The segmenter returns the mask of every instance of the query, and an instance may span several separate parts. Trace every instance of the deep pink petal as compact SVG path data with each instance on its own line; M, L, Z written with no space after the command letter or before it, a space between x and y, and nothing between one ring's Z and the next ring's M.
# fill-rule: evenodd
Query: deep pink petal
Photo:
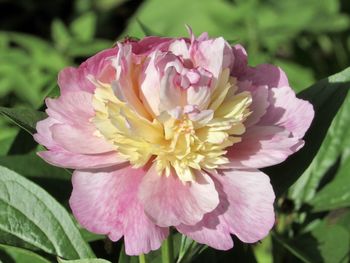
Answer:
M248 62L247 53L243 46L242 46L238 44L232 47L232 49L234 57L234 62L231 73L234 76L240 79L245 73L248 68L247 64Z
M314 116L314 112L313 107L308 101L302 100L297 98L294 91L289 87L282 87L278 88L274 88L270 90L270 95L269 97L270 105L264 117L260 120L259 125L276 125L282 127L291 132L294 136L298 138L302 138L310 126Z
M285 160L287 157L295 152L303 146L303 141L297 138L291 137L291 133L282 128L275 126L254 126L246 130L241 142L234 145L228 149L227 157L229 158L230 162L226 167L244 168L261 168L277 164Z
M120 169L102 172L90 172L76 171L73 175L73 191L70 200L70 205L74 215L82 226L92 232L102 234L107 234L114 242L124 236L126 253L130 255L136 255L158 249L162 241L168 236L168 229L156 226L145 214L142 206L137 197L138 188L145 170L139 169L134 169L128 166Z
M153 165L144 177L140 187L139 197L147 214L158 226L175 226L182 223L191 225L196 223L202 219L204 214L213 210L219 204L218 195L213 182L207 174L201 172L197 172L195 182L188 183L184 183L174 174L170 174L170 176L160 175L156 172L154 165Z
M59 74L58 79L58 83L62 94L67 92L78 91L85 91L93 94L95 87L87 78L88 74L89 75L95 76L97 80L101 74L106 67L111 64L110 58L117 55L118 51L117 47L113 47L115 48L105 50L98 53L87 60L81 64L78 68L68 67L62 70Z

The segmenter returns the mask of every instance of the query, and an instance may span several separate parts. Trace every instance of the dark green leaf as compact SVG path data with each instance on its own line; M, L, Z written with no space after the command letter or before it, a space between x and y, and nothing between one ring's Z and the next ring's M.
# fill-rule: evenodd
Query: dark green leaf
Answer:
M58 263L109 263L111 262L103 259L93 258L88 259L72 260L65 260L58 258Z
M25 130L29 133L31 134L35 133L36 129L36 123L41 120L47 117L47 115L43 112L42 112L27 108L15 108L17 109L2 107L0 105L0 113L7 117L20 127Z
M350 190L349 192L350 178L349 174L350 168L350 158L340 169L337 173L333 181L332 181L323 188L316 195L310 202L313 207L313 211L325 211L350 206Z
M289 196L299 204L311 201L314 197L321 180L336 162L340 156L345 147L349 147L350 144L345 141L349 134L348 128L350 121L350 93L347 97L332 123L329 129L326 137L320 149L309 167L292 187Z
M5 263L50 263L50 261L46 259L41 256L30 251L24 249L11 246L4 245L0 245L0 262L2 261Z
M53 198L49 194L39 187L16 173L3 167L0 167L0 231L6 235L0 234L0 243L19 246L28 247L27 245L40 249L47 253L70 259L89 258L94 256L90 248L84 240L65 209ZM12 240L11 236L16 238Z
M310 262L336 263L343 263L348 262L348 255L350 243L349 244L350 237L349 233L346 228L340 225L330 223L325 220L322 221L318 220L320 222L315 222L312 227L310 231L297 238L293 242L295 247L296 247L306 255L313 260Z
M58 263L109 263L111 262L103 259L93 258L88 259L72 260L65 260L58 258Z
M299 93L299 97L308 100L313 104L315 112L315 117L310 128L305 137L305 146L298 152L287 159L284 163L263 170L270 176L270 177L277 196L279 196L287 190L302 174L310 164L318 151L321 145L329 127L334 117L338 111L346 97L348 91L350 87L350 68L347 68L346 70L322 80L313 85L309 88Z

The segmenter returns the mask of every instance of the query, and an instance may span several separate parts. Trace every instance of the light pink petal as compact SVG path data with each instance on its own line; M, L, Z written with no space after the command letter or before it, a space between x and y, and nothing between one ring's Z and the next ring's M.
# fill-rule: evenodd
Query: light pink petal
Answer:
M275 221L274 210L273 204L275 199L275 195L268 176L257 170L246 171L240 170L222 170L222 175L215 175L216 179L221 183L222 189L227 199L228 203L227 211L225 211L222 215L226 223L230 228L230 232L238 237L242 241L248 243L254 243L264 238L269 232L273 226Z
M57 147L57 143L53 140L52 135L50 128L54 125L59 123L58 121L50 117L40 121L36 124L36 129L37 133L33 135L35 141L49 149L56 147Z
M116 150L111 143L108 143L102 136L98 137L95 133L97 129L88 124L86 127L79 127L73 126L66 124L54 124L51 128L52 136L53 140L59 145L68 151L73 153L88 154L96 154L108 152Z
M161 76L155 64L158 52L154 52L151 56L149 61L142 75L142 79L140 81L140 87L141 99L148 110L153 116L157 116L159 113L158 107L160 102L159 94L160 86L160 80Z
M175 227L179 232L189 237L199 243L205 244L216 249L223 250L227 250L233 248L233 242L230 233L230 229L222 216L228 208L228 203L226 198L220 188L217 185L217 189L219 192L220 198L220 202L216 209L209 213L205 214L201 221L194 225L186 225L182 224Z
M227 157L229 158L230 162L226 167L244 168L244 167L257 168L261 168L277 164L285 160L287 157L295 152L303 146L303 141L298 138L292 137L290 133L283 128L275 126L254 126L246 130L240 143L235 144L228 149Z
M213 182L207 174L199 172L196 173L196 182L184 183L173 173L170 176L160 175L156 172L154 165L153 165L144 177L140 187L139 197L148 216L159 226L175 226L182 223L184 224L193 225L202 219L204 214L213 210L219 203L218 195Z
M178 39L171 43L169 47L169 51L176 55L177 56L182 56L183 59L190 59L189 47L189 43L187 42L183 39Z
M302 100L297 98L294 91L289 87L271 88L269 96L270 105L266 113L259 123L259 125L276 125L284 128L291 132L294 136L298 138L302 138L310 126L314 116L313 106L307 101Z
M101 168L106 167L118 165L126 162L126 160L118 155L118 153L114 151L100 154L92 154L94 155L72 153L62 148L58 147L49 151L42 151L37 154L47 162L55 166L66 168L77 169Z
M82 226L92 232L102 234L107 234L115 242L124 235L126 253L130 255L136 255L158 249L163 241L168 235L168 229L159 227L152 223L145 214L141 205L137 198L137 194L142 177L145 171L141 169L134 169L128 166L118 170L114 170L97 172L90 172L76 171L73 175L73 191L70 200L70 205L74 215Z
M117 55L119 49L115 48L105 50L98 53L81 64L78 68L68 67L64 69L59 73L58 80L58 84L61 90L61 94L65 94L66 92L79 91L85 91L91 93L95 90L95 86L87 78L88 75L94 75L97 80L99 76L107 66L111 64L109 58Z
M46 111L49 116L53 118L62 123L68 123L72 124L85 126L90 124L90 120L95 114L94 110L92 106L92 101L93 97L90 93L79 91L75 92L68 92L61 95L58 99L53 99L47 98L45 102L48 107Z
M275 66L270 64L262 64L255 67L249 67L246 71L244 77L240 78L243 80L247 80L252 81L255 86L267 86L270 88L289 86L288 80L286 75L281 68Z
M267 86L263 86L253 87L252 86L249 82L243 85L239 81L238 85L241 87L245 87L241 91L249 91L252 97L252 103L249 108L251 112L247 119L244 123L245 126L248 127L252 126L260 121L260 120L266 113L267 109L270 104L268 98L269 100L269 91Z
M214 78L218 79L218 78L223 68L231 68L233 64L233 53L231 48L228 44L224 39L220 37L220 38L211 39L197 42L193 43L191 49L191 55L192 59L195 64L195 66L199 66L203 68L212 73Z

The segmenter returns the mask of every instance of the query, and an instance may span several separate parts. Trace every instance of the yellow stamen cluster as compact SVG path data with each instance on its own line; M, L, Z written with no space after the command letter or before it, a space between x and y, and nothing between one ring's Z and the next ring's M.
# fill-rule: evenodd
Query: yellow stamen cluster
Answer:
M168 176L173 168L178 176L183 182L196 180L194 170L210 170L215 169L229 162L225 156L227 147L231 146L241 140L240 136L246 131L243 123L250 113L249 108L251 101L251 96L249 92L237 92L236 80L228 75L230 70L226 69L222 73L217 85L211 95L211 101L202 118L196 118L190 114L184 113L176 117L166 111L154 118L140 114L129 101L125 101L117 97L110 84L96 82L96 88L93 103L96 114L92 121L96 126L101 135L114 145L119 154L126 159L135 167L142 167L150 161L155 162L159 174ZM142 104L138 98L137 107Z

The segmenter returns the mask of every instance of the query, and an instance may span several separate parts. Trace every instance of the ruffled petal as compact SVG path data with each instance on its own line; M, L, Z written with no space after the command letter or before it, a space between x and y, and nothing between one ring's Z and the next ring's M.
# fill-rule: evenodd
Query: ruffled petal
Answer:
M82 226L95 233L106 234L115 242L124 235L126 253L130 255L136 255L158 249L162 241L168 236L168 229L156 226L145 214L142 206L137 197L138 188L145 170L139 169L134 169L129 166L117 170L94 172L84 171L76 171L73 175L73 191L70 200L70 205L74 215Z
M141 183L139 197L148 216L159 226L175 226L181 224L181 223L191 225L196 223L202 219L204 214L213 210L219 203L218 195L213 182L209 176L202 172L196 172L196 180L192 182L183 183L176 175L171 173L169 176L159 175L153 165L144 177Z
M79 68L68 67L60 71L58 78L58 84L61 90L61 94L65 94L66 92L79 91L85 91L91 93L95 90L95 87L87 77L89 75L95 76L97 79L101 75L103 71L111 62L109 59L110 58L117 55L118 51L117 47L105 50L98 53L87 60L78 67Z
M273 226L275 220L273 204L275 196L271 185L268 176L257 170L223 170L218 174L213 174L213 179L219 192L220 200L219 206L213 211L205 215L201 221L194 225L180 225L176 227L178 231L188 236L196 241L221 250L226 250L232 248L233 242L230 234L236 235L242 242L252 243L256 242L264 238L269 232Z
M277 164L285 160L290 155L297 151L303 146L304 142L297 138L291 136L290 132L282 128L275 126L254 126L246 130L241 142L234 145L228 149L227 156L231 162L224 167L243 168L261 168Z
M269 98L270 104L264 117L260 120L259 125L276 125L282 127L291 132L294 136L298 138L302 138L310 126L312 121L314 117L314 113L313 106L307 101L297 98L294 91L290 87L286 86L287 87L274 88L270 90Z

